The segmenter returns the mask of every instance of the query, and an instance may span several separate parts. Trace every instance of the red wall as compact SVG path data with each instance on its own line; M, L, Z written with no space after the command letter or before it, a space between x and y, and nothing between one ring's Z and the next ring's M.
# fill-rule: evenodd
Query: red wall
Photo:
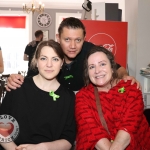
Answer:
M87 34L86 35L86 41L89 41L97 45L102 45L109 50L115 55L116 62L120 64L122 66L126 68L127 62L127 22L108 21L107 21L89 20L82 20L83 24L85 25Z

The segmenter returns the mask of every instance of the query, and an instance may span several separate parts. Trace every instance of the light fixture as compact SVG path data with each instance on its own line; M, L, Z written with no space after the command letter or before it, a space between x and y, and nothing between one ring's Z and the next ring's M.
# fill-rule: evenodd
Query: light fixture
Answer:
M44 10L44 3L43 5L40 1L38 4L35 0L32 0L32 2L30 4L31 7L27 6L27 4L23 3L23 11L28 13L33 12L31 13L37 12L42 13Z

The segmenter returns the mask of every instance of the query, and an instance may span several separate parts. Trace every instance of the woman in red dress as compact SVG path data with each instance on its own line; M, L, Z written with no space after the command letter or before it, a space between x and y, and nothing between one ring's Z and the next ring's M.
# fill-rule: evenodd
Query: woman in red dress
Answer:
M102 150L150 150L150 128L146 119L143 113L144 108L142 94L140 90L136 88L136 84L131 85L131 81L126 82L118 78L116 73L114 57L112 53L104 48L100 46L94 46L88 54L85 60L85 71L84 69L85 78L84 76L86 86L81 89L76 95L75 115L76 117L77 126L76 149L79 150L95 150L93 149ZM108 128L108 132L104 127L98 113L94 92L94 87L98 88L98 94L100 98L100 101L104 118Z

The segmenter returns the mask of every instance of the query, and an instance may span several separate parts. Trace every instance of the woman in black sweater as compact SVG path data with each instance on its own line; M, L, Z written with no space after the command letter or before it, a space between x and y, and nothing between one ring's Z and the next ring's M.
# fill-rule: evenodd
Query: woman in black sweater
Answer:
M29 150L57 150L70 149L75 139L75 129L74 108L74 104L75 96L73 92L67 89L61 85L57 80L57 76L60 70L63 63L64 55L60 46L58 43L52 40L40 42L38 46L31 64L32 68L38 68L39 74L33 77L25 78L23 85L17 89L7 93L0 108L0 115L5 114L13 116L18 122L20 131L18 137L14 141L7 143L1 143L2 147L7 150L20 150L24 149Z

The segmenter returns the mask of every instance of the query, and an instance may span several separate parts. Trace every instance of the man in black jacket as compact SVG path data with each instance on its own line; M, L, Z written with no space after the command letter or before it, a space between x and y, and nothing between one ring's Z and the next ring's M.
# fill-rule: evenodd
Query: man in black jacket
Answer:
M73 17L69 17L69 18L64 19L61 23L58 29L58 33L56 36L57 40L60 44L64 53L65 57L64 63L58 77L58 81L64 86L71 90L76 91L80 90L84 85L83 78L83 66L84 58L87 52L93 45L92 43L88 42L85 41L85 37L86 33L85 28L82 22L78 19ZM6 87L9 92L10 90L11 89L15 89L19 87L23 82L23 77L20 75L16 75L12 74L8 79L7 87ZM128 76L128 74L125 68L120 66L119 64L116 65L119 77L124 79L125 81L130 80L132 80L132 84L136 82L137 83L137 87L138 89L140 85L139 83L134 77Z

